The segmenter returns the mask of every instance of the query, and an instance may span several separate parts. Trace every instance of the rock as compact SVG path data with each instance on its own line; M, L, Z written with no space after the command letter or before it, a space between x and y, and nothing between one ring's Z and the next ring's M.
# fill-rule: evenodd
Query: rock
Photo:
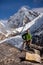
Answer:
M33 35L32 38L32 42L34 45L34 43L39 46L42 46L43 48L43 35L39 34L41 35Z
M0 41L5 39L6 38L4 34L0 33Z
M41 62L41 58L40 55L36 54L32 53L34 54L27 52L26 53L26 60L38 62Z

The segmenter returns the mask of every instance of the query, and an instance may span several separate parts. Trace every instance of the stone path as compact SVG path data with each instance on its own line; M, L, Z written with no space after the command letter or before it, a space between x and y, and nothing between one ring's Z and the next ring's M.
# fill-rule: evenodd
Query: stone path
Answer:
M22 52L22 53L17 49L8 44L4 43L2 44L0 44L0 65L37 65L35 64L39 65L43 65L43 62L42 64L38 63L31 62L27 61L21 61L21 57L24 57L25 56L25 52Z

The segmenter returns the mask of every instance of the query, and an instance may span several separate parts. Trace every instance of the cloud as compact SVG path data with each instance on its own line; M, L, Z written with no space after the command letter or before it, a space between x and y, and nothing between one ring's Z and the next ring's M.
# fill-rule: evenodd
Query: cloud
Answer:
M37 12L43 13L43 7L41 8L33 8L32 10L36 11Z

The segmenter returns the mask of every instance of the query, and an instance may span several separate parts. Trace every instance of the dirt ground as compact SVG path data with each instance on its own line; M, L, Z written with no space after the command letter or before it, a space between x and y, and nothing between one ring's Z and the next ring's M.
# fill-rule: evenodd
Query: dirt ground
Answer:
M26 61L24 57L25 57L25 52L22 52L17 49L14 47L8 44L4 43L2 44L0 44L0 65L43 65L43 63L38 63L27 61Z

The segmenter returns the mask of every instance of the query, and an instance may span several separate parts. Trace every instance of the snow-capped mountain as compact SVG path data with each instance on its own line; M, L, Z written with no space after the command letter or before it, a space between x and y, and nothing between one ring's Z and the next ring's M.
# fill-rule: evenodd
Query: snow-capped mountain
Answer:
M27 29L30 29L30 31L33 36L34 37L34 35L37 35L38 32L38 35L40 36L40 33L43 33L39 31L43 31L43 29L42 28L43 28L43 14L35 12L33 10L31 10L25 7L22 7L20 10L18 10L18 12L13 15L13 16L10 16L10 18L7 21L6 23L3 21L3 22L0 22L1 27L0 28L1 31L0 31L0 34L1 34L1 40L3 40L3 41L0 42L0 43L3 43L3 42L8 41L9 42L8 40L10 40L11 41L11 39L13 39L14 38L15 40L16 36L18 36L17 41L18 41L18 38L21 37L22 40L22 36L21 36L23 32L25 32ZM18 36L18 33L20 33L21 35ZM14 40L15 44L19 42L16 42ZM3 40L3 35L5 40ZM15 36L15 32L17 35ZM10 39L9 37L11 37ZM6 39L7 37L8 39ZM7 32L5 33L5 32ZM22 41L23 42L23 40ZM42 27L41 26L42 26ZM42 30L41 29L42 29ZM4 34L3 34L4 33ZM13 36L14 36L14 37ZM34 38L35 39L35 38ZM11 42L10 42L11 43ZM12 43L13 44L13 43ZM18 46L18 45L17 46Z
M11 15L8 21L8 26L11 28L16 28L21 27L27 23L32 21L34 19L40 14L38 13L33 11L25 7L23 7L19 10L18 11L18 12L12 16Z
M0 21L0 33L2 33L2 35L4 34L4 35L9 36L10 35L11 36L11 35L14 35L15 33L19 33L17 31L20 31L21 32L22 29L25 24L28 24L24 27L23 33L25 29L27 29L32 26L32 24L34 24L34 22L36 20L35 18L37 18L39 16L39 13L33 11L25 7L23 7L19 9L18 12L14 14L13 16L10 16L10 18L9 19L5 21L5 20L2 20ZM31 22L32 20L33 22ZM15 29L17 30L15 31ZM13 28L13 31L12 31ZM30 26L28 27L28 26ZM20 27L22 27L20 28ZM35 19L35 20L34 19ZM33 20L34 20L34 21ZM30 22L31 22L31 23ZM28 27L28 28L27 28ZM17 28L17 29L16 28Z

